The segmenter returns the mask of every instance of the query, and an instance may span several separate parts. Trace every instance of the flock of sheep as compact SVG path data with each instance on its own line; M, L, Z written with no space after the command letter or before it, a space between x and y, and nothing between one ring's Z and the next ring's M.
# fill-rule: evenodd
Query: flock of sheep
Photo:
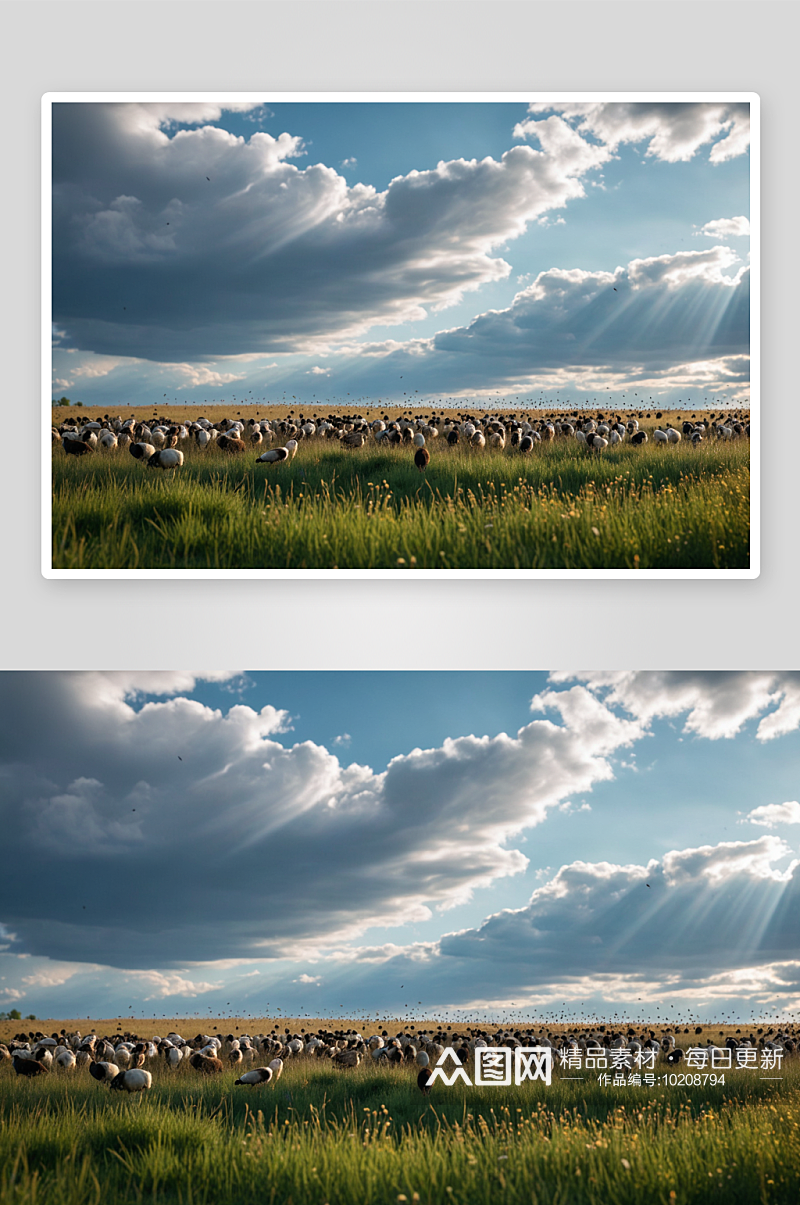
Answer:
M239 454L258 449L257 463L276 464L293 458L301 441L335 441L351 451L369 444L375 446L407 445L414 449L415 464L423 472L431 458L427 445L439 439L450 446L465 445L477 450L488 448L530 454L536 446L569 439L593 453L627 442L635 446L648 442L648 433L639 427L639 417L584 415L577 412L569 416L517 416L435 415L367 420L362 415L274 419L249 418L246 422L226 418L212 424L206 417L179 423L166 418L154 418L147 423L115 417L69 419L51 431L54 445L60 445L66 454L76 456L128 447L129 453L149 467L174 470L185 463L181 445ZM695 447L709 440L731 440L750 436L750 423L744 411L706 419L694 417L681 422L680 427L656 427L651 438L659 445L679 444L685 438Z
M460 1064L466 1066L480 1047L550 1047L555 1052L601 1056L625 1049L632 1054L649 1051L672 1067L683 1060L685 1052L674 1031L617 1031L603 1026L567 1034L504 1029L491 1033L473 1027L461 1032L441 1028L411 1033L402 1030L392 1037L385 1031L366 1037L354 1030L279 1033L219 1037L200 1033L190 1041L173 1032L164 1037L143 1038L135 1034L100 1036L95 1033L19 1034L7 1045L0 1043L0 1064L10 1061L17 1076L32 1077L53 1072L72 1073L86 1067L93 1078L111 1089L134 1093L152 1088L152 1067L169 1071L185 1065L200 1075L217 1075L229 1067L243 1072L234 1084L254 1086L277 1081L288 1059L311 1058L330 1061L336 1068L354 1068L369 1060L376 1066L408 1065L417 1071L417 1083L423 1094L429 1092L429 1070L450 1046ZM791 1030L771 1030L725 1038L724 1047L781 1050L786 1057L796 1054L800 1043ZM705 1045L709 1051L720 1049L707 1037ZM269 1058L267 1065L254 1065Z

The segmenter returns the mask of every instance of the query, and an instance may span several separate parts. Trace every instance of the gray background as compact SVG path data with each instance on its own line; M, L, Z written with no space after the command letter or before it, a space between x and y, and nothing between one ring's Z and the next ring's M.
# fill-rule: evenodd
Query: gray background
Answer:
M796 667L798 663L797 585L798 439L795 429L798 239L796 4L779 2L549 3L366 0L280 3L107 2L2 4L4 141L2 325L5 375L2 412L3 644L0 668L219 667L234 662L254 668L527 668ZM40 96L47 91L372 90L543 91L755 91L762 103L762 573L756 581L273 581L46 581L40 573L39 373L39 148Z

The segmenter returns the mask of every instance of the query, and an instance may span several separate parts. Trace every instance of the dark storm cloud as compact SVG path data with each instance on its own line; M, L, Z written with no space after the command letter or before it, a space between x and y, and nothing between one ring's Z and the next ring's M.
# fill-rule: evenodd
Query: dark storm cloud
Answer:
M495 913L477 926L443 936L439 941L406 947L364 947L350 951L348 974L370 998L382 999L379 985L412 982L429 1000L451 1005L578 994L583 999L613 998L629 1004L633 995L715 993L721 996L756 995L775 982L776 966L781 992L796 992L800 986L800 965L794 961L800 936L800 869L795 859L783 871L775 865L793 852L783 840L770 835L756 840L672 851L642 866L578 861L562 866L550 881L535 891L526 907ZM317 966L327 980L336 967Z
M562 723L537 718L514 736L462 737L394 759L382 775L359 765L344 766L327 750L308 741L290 747L278 741L287 717L274 709L234 706L224 714L182 697L131 707L130 691L181 690L180 676L169 675L160 688L153 676L78 674L5 674L0 739L1 821L13 844L0 891L0 923L16 935L18 952L128 967L161 968L223 958L290 955L298 943L347 938L371 923L398 923L429 916L429 906L463 901L477 887L524 869L528 861L518 850L505 848L506 839L543 820L549 808L613 775L608 756L642 734L639 723L619 719L581 686L541 697L536 706L560 711Z
M514 146L498 159L442 161L433 169L395 178L383 194L361 184L351 188L335 170L320 163L301 168L287 161L303 155L302 140L284 132L278 139L257 131L246 141L210 124L174 132L168 122L188 116L168 106L62 104L54 106L53 317L75 347L105 354L172 362L257 352L280 352L306 348L311 341L355 334L376 323L405 321L457 300L464 291L507 275L510 267L491 251L522 232L530 221L584 193L580 178L607 159L609 152L584 140L556 115L535 123L539 148ZM199 120L214 120L210 108Z
M613 273L552 269L539 275L533 285L519 294L508 309L481 314L467 326L436 334L431 354L446 357L448 366L461 374L484 374L489 378L505 375L511 377L570 368L600 366L610 372L659 371L665 367L748 353L749 345L750 299L748 270L737 277L726 277L723 272L737 257L725 247L702 252L686 252L649 260L636 260Z

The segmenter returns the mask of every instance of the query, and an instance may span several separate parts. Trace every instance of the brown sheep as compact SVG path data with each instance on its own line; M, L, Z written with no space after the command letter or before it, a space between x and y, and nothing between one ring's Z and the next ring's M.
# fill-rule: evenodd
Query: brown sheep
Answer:
M223 1064L220 1059L212 1056L206 1056L196 1051L189 1059L190 1065L196 1070L204 1074L217 1074L223 1071Z

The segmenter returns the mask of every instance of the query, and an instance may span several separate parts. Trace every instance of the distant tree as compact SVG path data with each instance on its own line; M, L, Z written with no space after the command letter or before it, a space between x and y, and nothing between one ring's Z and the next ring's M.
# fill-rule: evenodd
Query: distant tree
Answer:
M28 1020L33 1020L33 1021L37 1020L37 1018L35 1014L28 1014L25 1019Z
M16 1009L11 1009L8 1014L8 1019L13 1020L18 1020L22 1019L20 1011Z
M68 406L72 404L69 398L64 396L59 399L52 399L52 406Z

